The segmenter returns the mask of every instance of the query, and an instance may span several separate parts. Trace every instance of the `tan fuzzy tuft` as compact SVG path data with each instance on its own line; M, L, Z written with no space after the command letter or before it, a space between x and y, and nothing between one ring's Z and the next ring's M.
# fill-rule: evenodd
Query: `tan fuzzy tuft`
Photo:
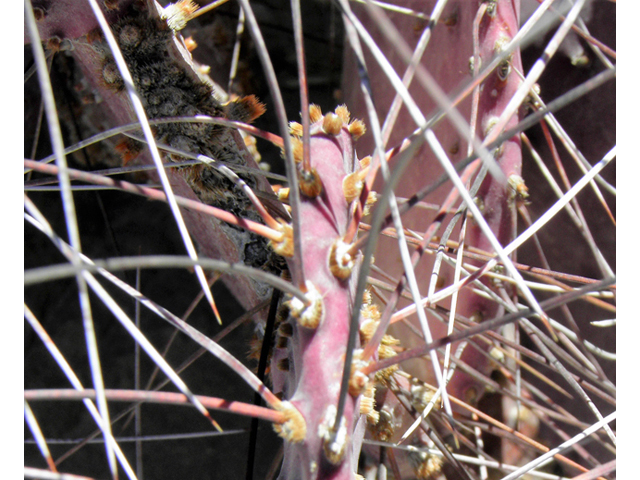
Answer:
M348 125L348 130L354 140L356 140L366 133L366 128L364 123L360 120L355 120Z
M363 169L364 169L370 166L371 164L371 160L372 160L371 156L366 156L359 160L360 168Z
M339 105L335 110L335 114L341 119L344 124L349 124L350 120L350 113L346 105Z
M354 353L348 386L350 395L357 397L364 393L370 383L368 375L367 375L361 370L366 367L368 362L361 360L362 349L358 349Z
M283 401L275 408L279 411L283 413L285 417L285 421L280 424L274 424L273 427L277 434L287 441L294 443L302 442L306 436L306 423L301 413L288 401Z
M299 187L301 192L307 197L312 199L317 197L321 194L323 189L323 185L319 175L316 170L317 169L312 168L311 171L303 170L299 170Z
M375 400L371 397L369 397L365 395L364 394L360 400L360 407L359 409L360 415L370 415L370 413L374 410L375 404Z
M397 372L399 368L398 365L393 365L391 366L377 371L374 376L376 382L386 384L391 377ZM387 346L380 346L378 352L379 350L379 358L380 360L391 357L396 355L395 351Z
M292 143L294 161L297 163L301 162L303 158L303 149L304 149L302 140L300 138L296 137L291 137L291 145Z
M363 297L362 301L363 305L370 305L372 302L372 296L371 292L369 288L367 288L363 293Z
M343 126L343 123L339 116L331 112L329 112L324 116L322 128L325 133L329 135L339 135Z
M366 387L364 391L360 400L360 414L369 416L374 411L375 403L375 386L373 382L369 382ZM377 422L373 422L374 424Z
M390 358L396 355L396 351L390 346L381 344L378 350L380 360Z
M257 142L254 136L248 134L244 134L243 137L244 142L247 149L251 154L257 163L259 163L261 159L261 155L257 148Z
M344 242L341 238L337 238L332 244L329 255L329 268L332 274L337 278L341 280L345 280L349 278L354 265L354 260L349 251L351 245Z
M369 377L359 370L354 370L351 375L349 382L349 394L354 397L357 397L364 392L369 381Z
M380 416L379 412L373 408L370 412L366 414L366 418L367 422L371 425L375 425L379 422Z
M161 18L165 19L168 25L172 30L177 31L181 30L185 27L187 23L192 17L194 13L198 10L199 6L190 0L181 0L176 3L167 5L163 10L161 14Z
M359 330L361 341L364 344L369 342L377 328L381 317L380 311L376 305L372 304L372 297L370 291L366 290L363 299L363 304L360 313L362 319Z
M509 201L515 201L518 207L528 204L529 193L528 192L528 188L525 183L521 176L513 174L508 177Z
M294 136L298 137L302 137L303 135L303 127L300 123L291 121L289 124L289 133Z
M367 387L360 400L360 413L366 416L367 423L372 426L377 424L380 418L380 413L375 408L376 404L375 397L376 390L375 386L373 382L369 382Z
M322 296L320 293L310 281L306 281L305 286L307 290L306 295L309 304L305 305L300 299L296 297L286 302L290 310L291 315L295 318L300 326L311 329L316 329L320 324L324 318L324 305Z
M364 318L370 320L376 321L376 322L380 320L381 314L378 307L375 305L369 304L371 305L363 306L362 309L361 313L363 317Z
M281 221L279 230L282 234L281 239L277 241L271 240L270 243L274 251L280 255L288 258L293 257L294 251L293 230L292 226Z
M437 456L433 455L425 454L425 458L416 466L415 470L416 476L418 480L432 480L436 478L440 473L442 468L443 462L442 457Z
M290 189L287 187L283 187L280 185L273 185L272 187L274 191L274 192L280 201L284 201L288 200L289 196Z
M363 210L363 215L365 216L369 215L372 207L376 202L378 198L378 194L374 191L370 191L367 198L364 209Z
M309 115L311 123L315 123L321 120L322 118L322 113L321 109L318 105L312 104L310 105L309 106Z
M364 185L362 181L359 177L358 172L353 172L353 173L346 175L343 181L343 192L346 200L348 204L359 197L361 192Z
M388 346L396 346L401 344L400 340L396 338L391 335L386 334L385 336L384 334L381 340L381 345Z
M376 329L379 322L374 321L366 319L364 319L361 324L359 330L360 335L361 343L366 344L372 337Z

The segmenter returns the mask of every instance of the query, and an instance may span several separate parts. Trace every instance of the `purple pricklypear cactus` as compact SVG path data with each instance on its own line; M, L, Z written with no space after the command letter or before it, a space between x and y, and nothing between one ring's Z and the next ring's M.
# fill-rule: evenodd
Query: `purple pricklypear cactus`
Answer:
M346 104L324 113L316 105L309 106L309 131L294 121L289 128L295 168L301 197L287 205L287 188L274 189L258 171L256 161L236 125L251 122L264 112L264 107L253 95L232 99L214 82L218 68L212 64L212 80L190 56L191 43L180 36L179 28L198 7L186 0L178 1L178 17L152 0L124 0L99 3L117 39L148 118L205 115L218 118L223 124L174 123L154 125L155 139L174 149L162 157L176 163L187 161L186 151L239 168L233 179L207 164L185 165L168 173L174 193L234 213L233 227L188 207L181 210L201 256L248 264L261 274L283 259L265 254L268 247L288 262L291 294L280 307L270 366L271 391L232 356L220 354L268 402L275 431L284 439L280 480L352 479L357 475L361 451L374 452L363 440L366 434L387 447L400 440L421 448L436 446L447 460L423 451L406 453L388 448L375 475L384 475L383 463L391 467L396 478L434 479L455 469L455 478L464 478L468 473L449 451L459 447L482 449L479 425L474 438L460 434L472 429L458 423L479 420L543 452L544 448L519 433L536 436L538 422L550 419L536 410L536 420L529 423L517 416L512 429L475 409L489 386L508 399L511 391L489 377L497 370L509 376L518 354L505 360L509 339L487 334L474 338L449 370L458 367L446 386L452 408L450 417L447 398L437 401L433 389L438 379L428 353L394 366L392 357L426 343L410 317L397 311L411 302L401 279L409 269L398 253L397 233L388 228L380 238L364 298L355 298L363 261L357 234L370 228L367 211L388 180L373 176L374 143L359 117L376 126L361 86L368 86L382 124L399 89L388 85L389 68L380 66L365 52L367 79L361 83L363 68L346 48L342 90L335 95ZM490 143L499 133L516 125L521 118L521 104L502 119L525 76L518 47L510 52L488 74L482 69L502 55L519 29L519 0L450 1L396 1L414 12L385 12L411 50L426 39L430 44L420 63L444 92L435 94L419 74L408 90L420 113L431 114L466 88L455 106L479 142ZM430 211L415 207L402 215L414 270L422 297L457 283L453 268L440 267L424 251L449 248L455 253L464 237L464 251L474 255L463 263L480 268L496 250L486 235L489 230L503 247L516 237L516 210L526 205L527 188L522 177L521 137L516 134L488 153L498 167L472 186L483 164L477 159L459 173L488 227L483 230L472 216L445 233L451 211L462 204L458 192L445 184L423 199L436 206ZM84 0L32 1L41 36L49 50L70 50L95 101L84 108L82 120L101 130L137 120L112 52L98 32L95 16ZM454 311L465 327L500 317L519 300L513 284L481 278L482 285L468 285L450 298L428 304L431 335L436 341L450 333L442 319ZM408 198L445 172L431 144L419 147L393 192L398 199ZM343 13L349 4L399 76L407 69L400 44L393 43L369 5L340 2ZM400 155L392 148L407 144L418 123L410 108L400 108L381 134L392 170ZM468 157L474 149L449 115L431 126L446 158L454 164ZM247 310L264 301L270 290L249 276L225 275L223 280ZM150 153L128 140L115 146L127 162L152 165ZM405 432L429 403L436 411L411 438ZM360 306L360 325L354 350L347 352L355 309ZM501 461L517 463L522 452L519 446L514 453L503 447ZM390 335L379 333L378 342L370 342L381 322L391 319ZM282 138L252 129L282 148ZM604 391L610 386L594 375L587 378ZM469 287L485 287L500 300ZM350 372L348 388L341 388L344 372ZM532 395L528 389L517 401L527 403ZM483 71L474 89L466 87ZM462 343L452 343L451 356ZM392 305L383 314L381 304Z
M281 385L286 398L300 411L306 422L306 434L302 442L286 442L281 478L298 478L305 479L328 478L343 479L352 478L357 468L358 455L351 448L357 418L357 396L348 396L338 432L333 432L349 331L349 321L354 301L354 281L357 277L357 260L346 251L353 238L346 238L352 219L353 206L358 200L346 201L343 185L346 176L360 169L352 142L363 133L363 124L357 120L351 121L347 108L341 107L322 116L319 107L311 106L310 149L310 183L317 184L308 195L302 195L301 204L302 258L288 261L298 261L303 265L304 283L311 305L305 306L293 299L288 302L293 331L287 350L274 354L272 372L274 386ZM302 155L302 126L296 125L292 127L294 151ZM298 157L300 171L305 172L302 157ZM302 284L301 279L293 278L294 284ZM287 358L286 367L283 372L283 358Z
M448 94L453 96L456 88L463 85L499 54L517 32L519 3L508 0L496 2L453 2L445 8L436 27L431 33L428 46L421 62ZM475 132L482 141L519 84L522 70L518 49L481 83ZM491 228L503 245L508 244L515 234L515 204L503 179L495 180L489 174L477 194ZM424 144L413 158L411 167L412 175L403 175L396 189L396 196L408 198L422 187L436 180L444 171L428 147ZM467 143L451 122L444 119L434 127L434 132L453 164L467 157ZM496 315L496 304L464 289L460 293L457 311L465 317L492 318ZM379 116L388 111L396 91L387 87L384 74L371 58L366 57L373 92ZM506 177L520 175L521 159L519 139L515 137L501 146L496 157ZM362 97L357 83L350 80L356 76L355 65L348 57L345 66L343 95L353 111L366 119ZM415 46L427 25L427 21L389 12L389 17L411 47ZM448 390L456 397L477 400L485 387L462 372L456 372L448 385ZM359 15L396 70L403 73L406 66L394 50L367 15ZM436 221L441 222L440 214L415 209L402 216L404 226L421 233ZM406 109L401 109L386 148L397 145L415 129L415 124ZM408 89L422 112L431 112L438 106L436 100L426 93L416 79ZM435 381L429 359L423 358L404 363L405 368L417 377L431 382ZM404 269L398 255L378 255L375 265L396 278ZM495 365L472 349L467 349L461 358L485 374L490 374ZM472 220L468 228L467 246L491 252L492 247ZM432 278L433 257L421 259L416 273L422 292L427 292ZM428 197L431 203L443 204L451 189L443 185ZM453 283L453 271L443 269L438 278L438 289ZM407 347L419 345L420 340L413 335L403 335L396 328L395 333ZM471 118L471 97L456 106L464 118ZM435 1L425 5L403 1L403 7L415 8L422 12L430 12ZM446 326L433 321L433 338L446 335ZM382 252L396 248L391 239L381 238L379 248ZM359 147L360 151L372 151L372 138L364 137ZM478 67L474 66L474 32L477 37ZM519 116L514 115L508 125L516 124ZM375 184L374 190L380 191L383 185ZM443 51L456 52L445 56ZM476 173L479 164L475 162Z

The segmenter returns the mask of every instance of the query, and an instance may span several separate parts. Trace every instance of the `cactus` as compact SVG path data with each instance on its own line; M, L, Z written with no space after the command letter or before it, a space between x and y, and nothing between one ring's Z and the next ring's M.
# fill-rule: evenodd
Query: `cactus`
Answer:
M25 446L25 477L36 478L46 469L102 478L200 476L297 479L402 478L518 478L525 473L549 478L540 464L548 457L566 478L584 472L608 478L615 467L615 384L609 379L616 360L609 341L593 340L615 312L615 275L611 269L615 190L609 183L615 150L610 143L575 145L555 117L530 119L545 108L545 75L568 44L580 95L599 93L615 75L615 53L576 17L585 0L575 1L535 63L521 49L526 28L544 25L546 1L526 24L516 0L402 3L403 10L374 2L336 2L313 18L309 5L292 0L293 36L286 50L296 64L295 99L284 97L287 80L279 51L267 34L269 5L244 0L209 12L188 0L162 6L152 0L88 1L27 1L24 54L33 53L35 76L24 84L45 101L25 109L26 135L46 111L51 149L34 138L25 155L25 217L27 224L25 315L29 328L25 370L25 418L35 445ZM309 48L311 26L327 13L340 14L345 36L340 99L316 104L304 61L321 57ZM545 237L551 217L564 207L581 247L594 260L583 270L568 268ZM138 228L148 247L114 244L87 230L98 203L109 200L105 215L116 232ZM207 429L215 448L200 441L162 442L154 450L142 441L147 435L172 433ZM268 89L250 89L251 80L235 53L256 50ZM62 294L74 299L72 316L84 324L56 328L50 317L59 315L50 297ZM69 450L50 441L52 437L87 436L94 429L104 446ZM95 133L133 123L117 141L104 136L83 152L61 150ZM117 196L71 190L72 180L126 192ZM74 399L73 407L56 418L41 400ZM583 172L564 171L557 138ZM37 191L57 176L62 196ZM160 409L164 405L190 404L196 415ZM539 155L553 159L562 187L554 180ZM581 208L573 194L590 189L589 209ZM271 175L257 167L272 147ZM593 52L576 54L577 33ZM591 445L575 445L579 432L594 436ZM596 208L607 228L591 229ZM191 57L207 51L206 68ZM588 306L590 325L576 315ZM158 201L140 203L130 192ZM572 100L568 109L579 111L582 100ZM134 446L116 440L131 433ZM110 179L105 168L128 177ZM545 193L536 183L550 184L553 194ZM35 256L39 248L58 261ZM575 450L553 450L564 441ZM562 199L555 205L545 203L555 194ZM234 342L220 344L233 329ZM179 393L161 389L170 381ZM531 165L543 172L538 183ZM284 25L281 13L270 24ZM258 430L258 419L273 426ZM245 313L230 323L234 310ZM259 359L256 372L246 365Z

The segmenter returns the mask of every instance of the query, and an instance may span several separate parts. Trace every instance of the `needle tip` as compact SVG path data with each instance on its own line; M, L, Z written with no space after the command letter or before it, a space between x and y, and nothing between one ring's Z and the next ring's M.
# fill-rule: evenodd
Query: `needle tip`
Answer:
M212 297L209 302L219 325L222 325L222 320L215 303L213 299Z

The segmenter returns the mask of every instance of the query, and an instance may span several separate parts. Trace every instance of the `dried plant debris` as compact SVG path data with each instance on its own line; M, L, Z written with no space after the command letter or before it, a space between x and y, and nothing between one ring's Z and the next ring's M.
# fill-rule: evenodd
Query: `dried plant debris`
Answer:
M149 118L207 116L228 118L232 120L252 121L264 112L264 107L254 96L244 97L224 106L214 96L213 85L183 62L175 58L171 51L176 34L162 18L154 17L144 3L136 2L111 26ZM173 148L191 153L204 155L233 167L243 163L243 157L231 144L227 127L202 123L176 123L155 126L156 140ZM201 165L185 169L184 176L203 201L224 208L243 211L239 198L244 196L212 166ZM102 68L102 78L107 86L117 91L124 91L124 84L112 54L104 44L105 59ZM245 173L239 175L251 187L256 187L255 177ZM182 160L181 155L169 154L169 159L178 162Z
M152 119L172 117L192 117L199 115L224 118L247 123L254 120L264 113L265 106L252 94L224 103L221 99L227 95L217 90L212 81L195 67L181 36L171 27L153 2L137 0L130 7L121 9L111 27L148 117ZM246 171L255 165L248 164L247 159L250 155L237 140L238 136L228 127L206 123L173 122L154 126L155 139L160 143L192 155L205 155L213 162L181 167L180 172L192 189L203 202L231 212L240 217L261 221L244 192L218 170L218 165L223 164L236 171L238 176L252 189L260 189L256 176ZM105 88L126 96L125 85L113 55L100 33L87 35L93 42L93 46L103 57L100 75ZM241 241L247 246L244 250L245 263L256 267L278 262L269 262L267 240L251 235L252 239ZM165 158L178 163L189 159L177 153L168 153ZM233 236L246 236L238 231ZM131 154L125 160L132 161Z

